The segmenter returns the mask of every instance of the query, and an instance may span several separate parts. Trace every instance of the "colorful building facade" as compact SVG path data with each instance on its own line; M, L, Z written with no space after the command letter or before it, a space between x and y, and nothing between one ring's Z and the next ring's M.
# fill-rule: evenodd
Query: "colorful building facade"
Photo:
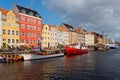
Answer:
M58 44L57 36L58 32L58 27L56 26L50 26L50 47L53 48L57 48Z
M42 28L41 30L42 24L42 18L37 11L27 8L20 6L15 4L13 8L12 9L14 12L15 10L15 13L19 16L20 28L19 27L20 31L20 44L22 45L37 46L38 46L39 40L40 39L42 35L42 30L41 32Z
M58 36L57 34L58 38L58 43L64 45L69 45L69 33L66 28L60 27L58 27Z
M41 46L42 45L41 47L44 48L49 48L50 46L50 25L46 24L45 23L42 27L42 39L43 37L42 42Z
M1 28L0 28L2 33L0 33L1 35L1 43L2 41L1 45L2 43L1 47L2 46L6 44L10 46L12 45L17 46L18 46L19 42L19 21L18 17L14 12L10 10L10 11L2 9L1 12L2 18L1 16L2 21L1 24L2 22Z
M69 34L69 44L73 44L76 43L77 39L77 34L73 26L69 24L63 23L62 24L61 23L59 27L62 27L68 30Z
M2 9L0 7L0 49L2 46Z
M94 45L94 36L91 32L87 32L85 35L85 45L89 46L87 45L91 46L89 45Z

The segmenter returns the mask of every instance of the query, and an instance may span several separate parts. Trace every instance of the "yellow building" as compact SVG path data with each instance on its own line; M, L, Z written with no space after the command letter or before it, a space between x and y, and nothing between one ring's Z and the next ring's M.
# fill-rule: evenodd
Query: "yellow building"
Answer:
M12 46L10 45L18 45L19 41L19 20L15 13L14 12L10 10L11 11L5 10L1 10L2 12L2 29L1 27L2 31L2 42L3 46L5 44Z
M40 47L45 48L49 48L50 46L50 26L48 24L44 24L42 27L42 39L43 37L42 42L42 46Z

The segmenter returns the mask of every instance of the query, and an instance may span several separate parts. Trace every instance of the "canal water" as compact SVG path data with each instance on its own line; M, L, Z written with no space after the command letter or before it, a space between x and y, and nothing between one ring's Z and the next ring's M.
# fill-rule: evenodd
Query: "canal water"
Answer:
M67 57L66 56L62 57L47 59L40 60L28 61L22 61L11 63L0 63L0 80L120 80L120 49L113 49L115 50L110 50L102 52L102 51L100 52L96 51L92 51L88 53L82 55Z

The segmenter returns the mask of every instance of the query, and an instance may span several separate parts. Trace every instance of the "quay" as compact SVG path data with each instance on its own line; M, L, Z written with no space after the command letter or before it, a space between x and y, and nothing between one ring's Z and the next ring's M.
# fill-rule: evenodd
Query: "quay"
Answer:
M15 60L15 61L19 60L23 60L23 56L20 55L23 54L28 54L30 52L28 51L15 51L11 52L0 52L0 55L6 58L7 62L9 60Z

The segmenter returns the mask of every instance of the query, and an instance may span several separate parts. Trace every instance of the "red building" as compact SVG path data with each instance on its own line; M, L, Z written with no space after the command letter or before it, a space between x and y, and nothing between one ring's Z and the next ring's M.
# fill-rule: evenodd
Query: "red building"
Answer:
M41 29L42 25L42 18L38 12L34 10L27 8L14 4L14 7L12 9L18 16L19 14L19 21L20 25L19 23L20 31L20 41L21 45L24 45L37 46L39 45L39 40L41 36L42 32L41 33L42 27Z

